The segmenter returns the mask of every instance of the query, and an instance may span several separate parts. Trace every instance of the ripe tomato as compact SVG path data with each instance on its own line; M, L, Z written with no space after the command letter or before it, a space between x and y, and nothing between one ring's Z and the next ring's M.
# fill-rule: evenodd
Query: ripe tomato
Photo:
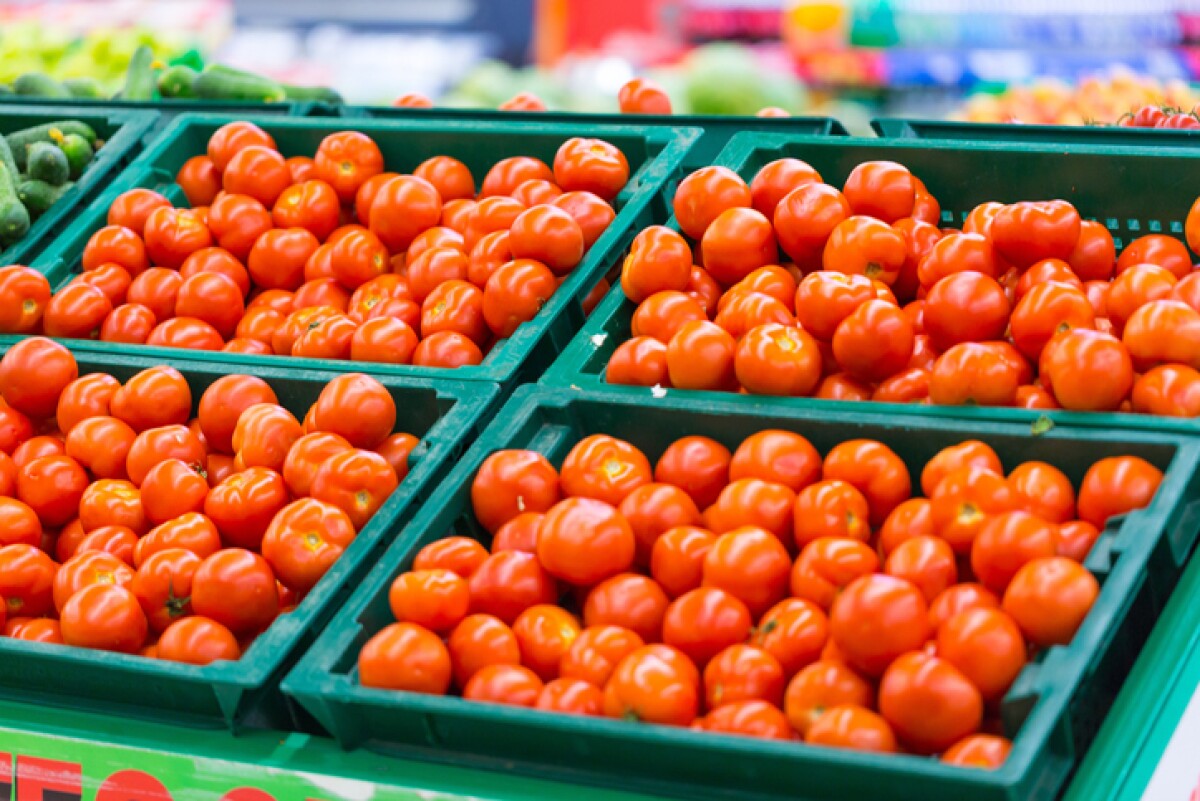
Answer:
M146 344L159 347L182 348L196 350L221 350L225 344L219 333L209 324L195 318L180 317L163 322L153 329L146 340Z
M869 161L857 165L850 173L843 188L843 192L855 215L866 215L890 224L901 218L908 217L912 214L916 198L916 182L911 172L903 165L888 161Z
M702 587L688 592L671 602L663 619L662 641L684 653L699 667L705 666L715 656L729 646L745 641L752 627L752 619L746 606L732 594L716 587Z
M980 692L985 702L993 702L1001 699L1015 680L1026 662L1026 645L1016 624L1009 615L995 608L973 608L961 612L948 619L937 629L937 654L959 669Z
M852 215L851 207L843 194L833 187L817 182L805 182L790 192L777 204L773 217L773 223L780 248L798 264L820 264L821 253L834 230Z
M643 78L634 78L622 85L618 93L618 102L621 113L628 114L646 114L669 115L673 113L670 98L662 88L654 81Z
M1066 557L1082 563L1098 539L1100 533L1097 527L1085 521L1079 520L1072 520L1060 525L1057 551L1057 555Z
M720 285L731 286L740 281L762 266L778 262L778 249L771 221L761 213L751 208L735 207L724 210L706 226L701 242L702 259L706 270Z
M186 380L178 370L165 365L147 369L135 375L113 394L110 405L112 415L124 421L136 431L140 432L165 426L180 425L187 422L192 404L192 395Z
M464 366L479 365L483 360L483 354L478 345L466 336L452 331L442 331L430 335L421 340L413 354L412 363L417 366L451 369Z
M662 637L663 623L669 601L662 589L651 578L630 573L623 573L606 580L597 585L587 594L583 610L584 623L588 626L607 625L621 626L634 632L647 642L659 641Z
M190 206L197 207L210 205L222 189L221 173L210 156L194 156L186 161L177 174L175 180L183 191ZM137 192L150 190L131 190ZM110 220L113 215L110 208ZM121 215L127 219L128 215ZM140 233L140 229L133 229Z
M513 550L536 554L538 535L541 522L545 515L535 512L527 512L518 515L501 526L493 539L491 549L492 553L508 550Z
M634 632L618 626L603 625L588 627L579 632L569 645L559 664L559 671L562 677L583 680L597 687L604 687L622 659L643 646L643 640Z
M422 178L402 175L388 181L379 188L368 215L368 227L392 253L404 252L419 233L438 224L442 209L442 200L434 186Z
M205 665L220 660L235 661L241 657L241 649L233 633L219 623L204 617L190 616L175 621L164 630L156 645L156 654L159 659L190 664Z
M1178 279L1182 279L1192 272L1192 260L1184 244L1174 237L1161 234L1149 234L1137 238L1127 244L1117 260L1116 267L1118 274L1136 264L1154 264L1168 270Z
M500 704L533 707L544 689L544 685L534 672L522 666L506 665L489 665L476 672L463 688L463 699Z
M319 240L323 241L338 227L340 210L338 197L332 186L323 180L310 180L294 184L285 189L275 202L272 211L273 224L278 228L306 228Z
M516 551L503 551L489 556L469 577L471 600L471 612L476 613L492 614L507 623L514 621L526 609L534 605L554 603L558 596L555 578L543 568L535 555Z
M1194 366L1200 364L1196 356L1200 343L1200 313L1182 301L1174 300L1156 300L1146 304L1136 310L1128 319L1122 335L1122 340L1137 368L1144 370L1162 363L1184 363Z
M206 478L200 475L195 468L177 459L168 459L159 463L149 470L141 484L142 504L147 518L151 524L159 524L178 517L189 512L200 512L204 507L209 488Z
M880 381L904 369L912 356L915 336L912 325L907 316L895 305L882 300L870 300L860 305L839 323L833 338L833 352L838 364L851 375L869 381Z
M591 586L628 569L633 563L636 546L635 535L623 516L609 504L588 498L569 498L558 503L546 512L539 528L537 555L540 562L551 575L578 586Z
M316 499L309 498L295 501L279 510L271 520L261 540L262 555L282 584L298 593L305 593L318 582L351 543L355 535L355 528L349 517L340 509ZM277 496L273 503L287 500Z
M721 534L711 546L704 558L702 573L703 586L723 589L744 603L756 619L786 594L791 568L791 559L781 541L769 531L752 526L743 526Z
M478 345L486 344L490 333L484 318L483 305L483 293L478 287L466 281L452 280L438 285L423 301L420 325L422 334L427 337L443 332L456 333L469 339Z
M258 550L268 527L289 501L283 478L273 470L261 467L249 467L226 478L213 487L203 504L203 512L217 527L226 545Z
M512 628L520 649L523 665L531 670L543 681L550 681L559 677L560 663L580 632L580 625L573 615L556 605L538 605L525 610L514 623Z
M193 579L192 603L196 614L210 618L224 625L237 635L250 634L263 630L278 614L278 596L275 584L275 578L267 561L257 554L241 549L224 549L206 558L197 569Z
M313 478L310 490L312 497L342 509L349 517L356 530L361 530L397 487L398 480L389 463L380 455L371 451L355 449L336 453L321 464Z
M976 272L958 272L941 279L929 289L925 299L923 326L935 348L941 352L960 342L980 342L1002 338L1009 321L1010 305L1003 288L992 278Z
M467 579L487 559L488 553L478 542L467 537L453 536L429 544L422 548L415 557L413 564L413 570L421 570L445 568Z
M131 580L130 587L140 604L153 631L162 632L178 619L190 615L192 611L190 599L193 577L202 559L190 551L182 549L168 549L154 554L146 559Z
M1024 565L1016 574L1004 594L1002 607L1015 621L1028 641L1038 646L1047 647L1069 643L1099 595L1099 584L1089 571L1073 560L1063 557L1054 556L1034 560Z
M525 211L525 207L517 200L506 196L495 196L482 199L474 208L469 215L466 233L464 235L465 243L471 250L488 234L509 230L516 218Z
M392 623L377 633L363 646L358 659L359 680L363 686L439 695L445 694L449 688L451 679L451 660L449 651L436 635L417 625L409 623Z
M245 375L228 375L217 379L205 391L201 397L197 414L201 428L210 449L225 453L233 453L232 437L241 414L247 409L257 404L273 404L278 402L274 390L261 378Z
M1093 411L1116 410L1128 396L1133 384L1133 365L1128 349L1112 335L1084 329L1073 329L1057 336L1048 343L1041 359L1041 378L1064 409Z
M316 237L305 228L272 229L260 235L250 250L247 262L248 271L255 284L260 287L295 290L304 283L305 264L320 245Z
M802 736L807 736L810 729L829 709L848 704L866 708L873 706L874 692L870 684L844 665L827 661L816 661L800 670L788 683L785 699L785 710L792 727Z
M591 247L601 236L615 218L615 211L610 204L593 192L587 191L566 191L561 195L549 202L553 205L562 209L572 216L580 226L584 235L585 250Z
M823 478L843 480L856 487L866 498L871 511L871 526L881 525L893 509L911 495L911 481L907 467L895 452L882 443L870 440L850 440L833 447L826 456L823 467Z
M541 262L557 275L565 275L581 260L584 252L584 239L582 229L572 216L554 205L539 205L522 212L512 223L508 243L514 259L531 259Z
M191 253L213 245L213 237L207 225L192 210L163 207L153 211L146 221L144 235L146 251L151 262L160 267L178 269ZM136 271L130 270L132 276Z
M783 712L776 706L761 700L753 699L728 704L711 710L708 715L692 724L696 728L705 731L780 740L792 740L793 732Z
M25 503L11 498L0 498L0 547L15 544L40 545L43 532L42 525L35 511Z
M459 160L446 156L435 156L423 162L413 170L413 175L424 179L433 185L444 202L448 202L461 199L472 199L476 196L474 179L469 168Z
M271 135L253 123L242 121L225 124L210 137L207 147L207 153L217 171L224 172L235 154L246 147L256 145L272 148L277 147Z
M234 280L222 274L209 272L197 274L185 279L179 287L176 298L175 313L180 317L193 317L209 324L224 338L232 337L244 313L243 293Z
M31 268L19 265L11 265L0 269L0 333L32 333L36 331L44 312L51 299L50 287L47 278ZM96 265L96 270L106 265Z
M605 373L605 381L610 384L618 385L653 386L670 386L670 381L666 358L667 346L660 340L647 336L636 336L620 344L609 359Z
M1135 381L1131 396L1133 411L1141 413L1190 418L1200 416L1200 371L1184 365L1160 365L1149 370Z
M1094 310L1084 291L1056 282L1048 282L1032 287L1016 305L1011 318L1011 334L1014 345L1029 359L1037 360L1045 346L1053 336L1073 328L1091 328L1095 323Z
M680 234L664 226L652 226L643 230L634 238L629 254L623 262L621 280L622 289L630 300L639 304L655 293L667 290L687 290L693 264L692 250Z
M246 261L259 237L272 229L273 223L270 211L254 197L238 194L225 194L215 200L209 209L208 226L219 245L239 260Z
M106 263L73 279L72 283L81 283L90 285L100 290L114 307L124 303L127 297L128 290L132 282L132 278L124 268L114 263ZM14 302L21 304L21 300L17 298Z
M468 262L467 278L477 286L485 287L492 274L512 260L512 253L509 244L510 235L508 229L490 232L479 239L471 250ZM453 262L456 266L458 261L454 258Z
M920 589L905 579L881 574L863 576L851 582L834 601L830 613L830 634L852 667L870 676L879 676L895 658L907 651L918 649L929 636L928 607Z
M63 390L58 402L56 418L60 431L68 434L79 423L88 418L108 416L110 409L110 401L121 385L114 377L101 373L94 373L83 376L67 385Z
M1016 496L1019 507L1051 523L1064 523L1075 517L1075 492L1068 477L1055 467L1044 462L1030 461L1021 464L1009 474L1008 481Z
M689 495L680 488L665 483L649 483L636 488L621 502L619 510L629 525L636 539L638 563L647 564L655 541L668 530L681 526L698 525L702 519L699 510Z
M689 436L675 441L663 452L655 467L653 480L678 486L691 496L698 508L703 509L715 502L729 479L731 455L725 446L707 437Z
M326 136L318 148L314 161L315 176L332 187L341 201L347 203L355 200L355 194L364 182L383 170L383 157L379 148L371 138L362 133L354 131L343 131Z
M214 524L204 514L190 513L156 527L139 540L134 549L134 565L139 568L152 556L156 553L170 549L179 548L190 551L203 559L217 552L221 547L220 536Z
M1110 285L1105 302L1105 310L1116 331L1122 331L1126 322L1138 308L1152 301L1173 298L1178 280L1170 271L1157 265L1145 264L1136 264L1129 267L1114 278Z
M999 768L1006 760L1011 749L1011 742L1003 737L986 734L976 734L964 738L945 751L940 759L947 764L991 770Z
M557 152L553 164L553 181L566 193L590 193L607 202L612 202L628 182L630 175L628 162L623 152L611 143L597 139L574 137L563 143Z
M667 645L647 645L629 654L621 660L605 688L605 714L610 717L632 718L645 722L673 725L688 725L695 719L700 707L699 682L696 668L683 653Z
M795 297L796 318L805 331L818 339L831 341L840 323L860 306L869 301L876 299L875 291L870 279L863 276L831 272L814 272L805 277L798 286Z
M1026 512L1015 511L993 516L983 525L973 543L971 550L971 564L973 572L980 582L996 593L1002 593L1021 566L1034 559L1056 555L1058 543L1058 527Z
M881 716L860 705L839 705L829 708L811 722L804 740L809 744L862 751L889 753L898 751L894 732L888 722Z
M650 336L666 344L689 322L707 322L707 316L700 302L686 293L670 290L656 293L640 303L633 316L631 324L633 336Z
M793 158L783 158L768 163L757 172L750 185L753 207L768 218L772 218L777 207L784 197L796 188L805 184L822 181L820 174L810 165L803 161Z
M65 644L79 647L130 653L136 653L145 642L148 627L145 616L135 596L127 587L98 583L86 586L73 595L63 608L60 620L62 638Z
M100 330L100 340L106 342L122 342L132 344L145 344L156 325L155 315L143 305L130 303L116 308L106 319Z
M752 194L750 188L741 177L728 168L714 166L702 168L689 175L678 185L673 202L675 217L682 231L694 240L701 240L710 224L726 210L734 208L750 208L752 204Z
M372 377L359 373L340 375L328 383L319 396L313 412L313 430L338 434L355 447L367 449L377 447L393 432L396 419L395 401L385 387Z
M64 525L76 517L82 497L89 484L87 473L73 458L63 455L50 455L36 458L20 468L17 477L17 497L34 511L44 526L55 527Z
M796 545L802 550L809 543L823 537L840 537L866 542L870 539L869 507L866 499L859 490L847 482L838 480L827 480L814 483L803 489L796 497L793 526Z
M830 235L822 256L823 268L828 271L860 275L889 284L895 282L906 260L907 248L904 236L885 223L870 217L852 216L839 223Z
M933 403L940 405L964 405L1005 406L1014 404L1022 376L1019 367L1009 355L1003 343L986 343L964 342L953 346L937 358L930 375L929 396Z
M1078 501L1079 518L1102 529L1110 518L1150 505L1164 475L1157 467L1138 457L1128 456L1103 458L1089 468L1080 486Z
M885 719L891 724L899 738L906 746L920 753L936 753L944 750L959 740L977 731L982 721L983 704L980 693L962 673L947 660L920 652L903 654L884 672L879 691L879 708Z
M955 554L946 541L933 536L915 536L895 545L886 558L884 573L908 580L921 591L925 598L930 603L958 580L958 573Z
M793 525L793 509L797 495L784 485L752 478L734 480L723 489L715 503L704 512L708 528L718 535L743 526L756 526L765 529L781 541L787 541L791 536Z
M714 323L704 320L689 322L682 326L671 339L667 348L667 363L671 384L679 389L713 390L730 390L736 383L735 359L736 341L727 331Z
M454 629L446 641L455 683L461 688L465 687L474 674L489 665L520 665L521 654L516 636L508 625L495 617L484 614L473 614L463 619Z
M1068 259L1075 249L1081 234L1081 219L1079 213L1066 201L1053 200L1049 201L1024 201L1002 207L996 212L989 229L993 244L999 254L1019 268L1028 266L1045 258Z
M265 207L271 207L292 182L290 169L278 151L263 145L252 145L239 149L222 172L222 187L227 194L243 194L258 200Z
M1095 280L1106 281L1112 277L1116 260L1115 246L1112 235L1101 222L1084 219L1081 223L1080 236L1073 251L1067 260L1075 274L1083 281L1091 281Z
M494 534L504 523L523 512L546 512L559 501L559 478L557 472L545 457L533 451L523 450L504 450L495 452L486 459L475 476L472 486L472 500L474 512L481 525Z
M816 342L805 330L774 323L754 327L739 341L734 360L736 378L744 389L755 394L790 396L805 396L811 393L821 379L821 354Z
M534 705L538 709L562 713L598 716L603 713L603 691L598 686L579 679L557 678L545 684Z
M466 616L471 602L467 581L451 571L440 568L429 570L412 571L401 574L392 582L389 592L389 605L396 619L401 622L411 622L436 632L445 632L455 628Z
M60 396L66 387L78 377L78 368L73 354L61 345L41 336L23 340L8 348L0 362L0 395L13 410L33 418L48 418L55 415Z
M98 230L89 239L85 247L82 259L82 266L85 271L93 270L106 263L115 263L124 268L130 275L135 277L149 267L149 259L144 241L138 233L119 225L109 225Z

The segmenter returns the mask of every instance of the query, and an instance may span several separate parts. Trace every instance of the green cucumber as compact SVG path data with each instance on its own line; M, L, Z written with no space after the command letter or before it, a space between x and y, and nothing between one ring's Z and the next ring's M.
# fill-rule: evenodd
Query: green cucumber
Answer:
M16 164L13 153L8 144L7 140L0 136L0 166L6 167L5 175L15 182L19 173Z
M140 45L131 58L122 95L124 100L146 101L155 99L157 70L162 68L162 63L156 60L153 50L147 45Z
M77 134L67 134L62 140L58 142L58 146L66 156L70 169L70 175L71 179L77 179L93 158L94 154L92 147L85 138Z
M89 77L79 77L75 78L67 78L62 82L65 87L70 93L72 97L87 99L104 99L105 95L102 88L96 79Z
M281 84L263 76L219 65L212 65L201 72L194 81L193 88L197 97L205 99L253 101L263 102L281 102L287 99L287 93Z
M68 98L72 96L65 86L45 73L37 72L30 72L19 76L13 82L12 87L15 94L24 96L54 98Z
M163 98L195 98L194 84L199 72L185 65L177 65L168 68L159 75L157 82L158 91Z
M24 129L5 136L18 168L24 168L28 146L37 142L53 143L64 136L74 134L81 136L91 144L96 147L97 137L95 130L85 123L74 120L62 120Z
M283 84L288 100L321 102L336 105L344 105L344 99L337 91L326 87L306 87Z
M7 244L14 242L26 234L30 226L30 217L28 212L17 196L15 185L15 176L12 176L5 165L0 164L0 243Z
M70 167L66 154L55 144L39 142L29 146L27 158L27 173L29 178L43 181L54 186L58 186L66 182L70 175Z
M35 218L43 214L70 189L74 186L74 182L66 182L58 186L54 186L41 180L31 179L22 182L17 188L17 196L24 205L31 216Z

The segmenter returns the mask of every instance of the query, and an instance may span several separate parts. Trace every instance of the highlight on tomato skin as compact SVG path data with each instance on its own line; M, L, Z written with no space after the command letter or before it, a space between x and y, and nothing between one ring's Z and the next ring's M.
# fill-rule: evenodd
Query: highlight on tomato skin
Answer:
M632 336L614 344L602 381L611 384L758 395L904 403L1135 413L1187 418L1200 416L1200 296L1192 254L1200 254L1200 198L1187 211L1182 237L1155 233L1131 238L1119 249L1109 229L1060 198L1024 198L1011 203L985 202L967 211L960 229L940 227L942 205L931 189L903 163L879 160L860 162L840 184L797 157L783 157L739 172L722 165L699 168L680 180L672 200L673 222L639 230L621 266L621 288L632 310ZM647 335L677 354L675 370L661 371L662 357ZM680 292L698 302L704 317L673 299ZM695 262L688 278L679 271L689 253ZM732 348L735 374L727 370Z
M539 451L512 447L489 452L471 478L469 512L478 522L479 539L457 535L427 542L387 588L394 621L378 629L358 653L359 684L383 690L451 695L466 703L503 703L552 713L618 718L626 725L686 726L697 732L786 740L806 746L939 756L947 764L990 771L1003 765L1012 742L995 734L997 708L1024 668L1051 647L1070 644L1098 597L1101 585L1083 563L1108 519L1151 504L1164 474L1133 454L1108 456L1094 463L1076 483L1051 462L1004 460L985 437L947 445L911 474L909 464L884 441L854 438L821 450L799 431L765 428L738 442L691 435L650 448L601 432L578 438L555 462Z
M269 131L241 120L221 126L210 137L205 153L190 158L175 177L188 202L177 208L162 192L134 188L113 199L105 225L90 236L82 254L83 274L55 291L38 271L19 265L0 267L0 332L243 354L289 356L447 369L480 364L488 351L534 320L617 217L617 199L632 177L627 155L603 138L564 138L549 163L531 155L513 156L473 169L450 153L431 157L409 173L396 173L371 135L349 130L328 134L313 152L283 154ZM530 96L518 96L512 109L531 109L541 102ZM420 96L405 96L396 102L414 107L428 104ZM593 307L602 283L585 287ZM267 305L284 319L265 318L261 305ZM432 294L438 297L428 310L421 305Z
M293 609L319 583L408 474L409 458L421 440L406 431L392 393L377 380L364 374L343 374L320 386L311 410L280 405L296 389L246 374L224 374L206 386L189 382L190 374L162 364L121 379L102 372L81 373L73 351L45 337L28 337L9 347L0 358L0 623L37 619L36 625L13 626L7 636L197 665L240 660L249 642Z

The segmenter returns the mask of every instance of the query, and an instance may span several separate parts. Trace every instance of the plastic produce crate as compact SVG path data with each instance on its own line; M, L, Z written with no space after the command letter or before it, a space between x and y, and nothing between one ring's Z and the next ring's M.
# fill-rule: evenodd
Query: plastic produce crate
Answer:
M422 438L410 459L410 473L339 559L294 611L281 617L237 660L194 666L121 654L33 643L7 638L0 639L0 696L14 700L159 720L177 725L236 728L250 726L290 727L290 714L277 686L287 667L313 639L336 608L412 514L415 505L450 468L480 430L497 391L487 384L384 378L398 408L397 428ZM334 374L264 368L252 372L273 386L282 405L301 418ZM122 381L162 360L75 352L81 375L103 371ZM222 376L240 372L237 366L215 363L175 364L190 384L195 404L207 386Z
M956 422L864 409L834 411L748 405L727 400L690 401L670 396L653 403L625 394L528 387L519 391L451 473L284 682L284 692L313 714L344 746L479 766L687 798L922 801L1042 801L1053 799L1090 742L1176 580L1200 530L1200 440L1168 433L1055 429L1036 439L1023 426L997 422ZM1052 648L1024 669L1004 701L1003 714L1010 732L1018 731L1010 758L998 771L959 769L931 759L807 747L800 743L713 736L682 729L572 716L360 687L355 662L364 642L392 619L387 596L391 580L409 567L420 547L454 533L488 539L473 517L469 487L485 457L499 448L530 448L560 465L568 450L584 436L603 432L633 442L654 462L670 442L684 435L707 435L733 448L746 436L766 428L784 428L806 435L821 453L850 438L875 438L894 448L915 475L941 448L977 437L991 445L1008 468L1023 460L1043 459L1061 468L1077 486L1090 464L1107 456L1130 454L1149 460L1167 473L1151 506L1110 521L1085 564L1103 583L1095 606L1069 646Z
M387 106L347 106L342 109L343 116L388 119L471 119L493 121L529 120L548 124L573 123L604 126L633 124L671 129L682 127L696 127L703 131L701 138L683 160L684 170L691 171L711 164L733 136L744 131L837 136L849 135L839 120L828 117L799 117L771 118L685 114L677 115L626 115L614 113L514 112L491 110L444 108L407 108Z
M1083 217L1103 221L1113 235L1118 250L1131 239L1150 233L1169 234L1182 240L1186 216L1200 189L1200 149L1170 151L1122 146L1073 145L1069 147L1039 143L978 142L901 139L820 138L743 133L732 141L716 162L737 171L747 182L767 163L786 156L802 159L818 170L825 181L840 187L855 166L869 160L892 160L908 166L942 204L942 224L960 228L970 210L986 201L1010 202L1059 198L1073 202ZM615 348L630 338L632 317L637 305L627 299L615 279L613 288L594 311L579 334L541 379L543 384L591 389L603 386L605 369ZM1044 425L1046 420L1074 426L1120 426L1200 432L1197 421L1135 414L1044 411L994 407L882 404L858 401L855 408L906 411L936 418L999 419ZM771 397L771 404L833 409L844 408L847 401ZM730 393L686 391L687 397L730 398ZM608 265L612 274L618 277L624 251ZM763 396L733 396L748 404L762 404ZM650 388L623 388L649 398ZM679 230L673 216L665 224Z
M881 138L913 138L929 140L955 140L979 142L1023 142L1068 145L1126 145L1165 148L1200 148L1200 129L1154 129L1099 125L1079 126L1028 124L976 123L939 120L877 119L872 121L872 127Z
M158 122L158 115L152 111L121 110L102 106L54 103L41 105L22 104L18 105L0 104L0 135L6 135L23 129L66 119L80 120L91 126L105 143L95 156L73 188L32 224L26 235L0 252L0 265L29 263L57 236L63 233L80 209L97 197L116 175L140 153L145 138Z
M111 353L139 353L152 357L226 362L256 369L274 365L308 369L359 370L377 374L481 380L510 385L522 376L536 378L564 348L585 319L581 303L640 229L667 213L661 189L668 180L678 177L682 158L699 135L699 130L631 126L603 127L583 125L431 120L370 120L263 118L216 115L184 115L177 119L153 146L32 265L46 274L56 291L81 270L82 253L91 234L106 224L108 207L119 194L136 186L156 189L181 206L187 202L173 178L188 157L204 153L210 135L225 123L248 118L270 132L285 156L315 153L324 136L349 128L370 135L381 148L388 169L408 173L428 157L450 154L466 163L478 180L499 159L518 155L535 156L551 164L559 145L573 136L604 138L621 149L628 159L632 178L614 202L617 216L535 318L491 349L481 365L453 369L194 351L168 348L73 341L72 347Z
M97 112L110 109L158 112L159 118L148 132L147 141L153 140L179 115L189 113L271 115L305 117L326 117L339 115L338 107L327 103L308 101L287 101L273 103L229 100L167 99L140 101L116 99L89 99L85 98L59 99L27 97L16 95L0 95L0 111L10 104L17 104L38 107L60 105L65 102Z

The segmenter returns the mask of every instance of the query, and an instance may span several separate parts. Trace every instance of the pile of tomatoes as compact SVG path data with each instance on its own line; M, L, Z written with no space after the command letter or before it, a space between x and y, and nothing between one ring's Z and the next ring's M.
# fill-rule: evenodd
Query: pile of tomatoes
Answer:
M479 364L491 347L534 316L616 216L611 203L629 180L629 165L622 151L602 140L574 138L561 145L552 167L533 157L509 157L494 164L478 186L467 165L447 155L430 158L408 175L387 172L379 146L362 132L346 131L326 136L313 158L282 156L271 134L246 121L220 127L209 140L207 155L193 157L176 177L193 208L174 208L165 196L145 188L122 193L108 210L108 225L91 236L82 256L83 273L51 297L49 286L36 272L17 266L0 271L0 331L207 350L446 367ZM593 304L608 287L597 287Z
M281 405L269 384L251 375L225 375L211 384L195 404L186 378L170 366L151 367L122 383L104 372L80 376L73 354L56 342L41 337L22 340L0 358L0 625L13 638L129 653L194 664L235 659L279 615L292 609L328 570L407 473L407 456L419 440L407 434L393 434L397 414L392 396L375 379L359 374L345 374L326 384L302 423Z
M1161 233L1131 240L1118 257L1111 232L1061 200L982 204L969 213L961 231L939 228L940 206L918 178L899 163L878 161L857 165L839 191L799 159L784 158L765 165L749 184L725 167L704 167L680 183L673 206L680 231L657 225L638 234L622 267L622 290L635 304L631 339L620 344L606 366L608 383L838 399L1116 411L1192 417L1200 415L1200 280L1185 243ZM1200 250L1199 200L1187 216L1186 237L1193 251Z
M734 451L705 436L675 440L654 463L636 445L605 435L591 435L574 445L559 470L534 450L500 450L486 458L470 488L475 518L491 537L490 551L474 539L456 535L426 545L390 587L389 602L397 621L374 635L359 652L359 679L366 686L435 694L458 691L465 699L682 726L703 730L868 750L940 754L950 763L995 767L1005 759L1010 743L996 734L998 705L1032 652L1070 642L1098 595L1099 583L1081 563L1109 518L1149 504L1163 474L1138 456L1109 457L1091 465L1077 490L1065 474L1047 462L1025 461L1006 474L997 453L984 442L971 440L942 450L922 467L917 495L906 463L884 443L864 439L842 442L822 456L804 435L766 429L744 440Z

